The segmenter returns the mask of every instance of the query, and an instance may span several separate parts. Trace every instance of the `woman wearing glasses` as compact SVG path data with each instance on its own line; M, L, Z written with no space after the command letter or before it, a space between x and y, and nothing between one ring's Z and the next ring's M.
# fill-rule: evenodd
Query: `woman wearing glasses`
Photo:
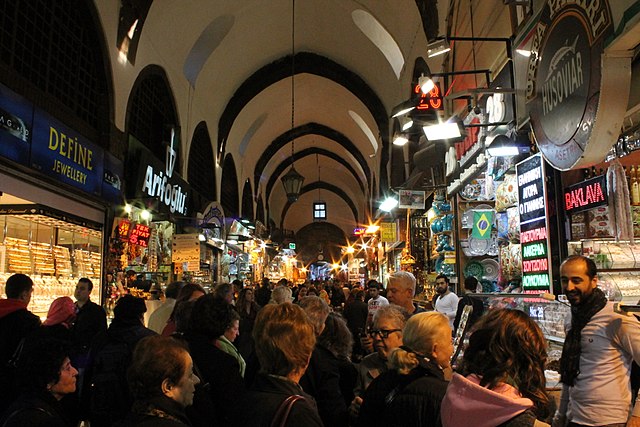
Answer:
M450 359L453 352L453 346L451 338L451 328L447 317L437 312L417 313L409 319L403 331L403 345L391 351L389 358L390 369L371 382L364 395L357 425L365 427L386 426L419 426L423 427L440 426L440 404L446 392L445 370L450 369Z

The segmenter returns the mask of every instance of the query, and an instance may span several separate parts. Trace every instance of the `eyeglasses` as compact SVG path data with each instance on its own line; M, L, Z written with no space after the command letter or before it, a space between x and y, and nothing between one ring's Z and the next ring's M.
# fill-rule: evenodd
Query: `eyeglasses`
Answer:
M368 331L373 336L378 336L382 339L387 339L391 333L402 331L402 329L395 329L383 330L385 329L379 330L372 330L374 329Z

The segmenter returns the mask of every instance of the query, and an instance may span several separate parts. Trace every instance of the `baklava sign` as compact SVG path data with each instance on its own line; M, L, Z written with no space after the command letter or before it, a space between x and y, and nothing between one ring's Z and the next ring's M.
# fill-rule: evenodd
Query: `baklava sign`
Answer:
M535 139L546 160L558 170L567 170L573 167L581 158L591 137L600 100L603 95L601 91L602 68L601 61L605 40L614 30L608 2L604 0L548 0L534 31L527 74L526 100Z

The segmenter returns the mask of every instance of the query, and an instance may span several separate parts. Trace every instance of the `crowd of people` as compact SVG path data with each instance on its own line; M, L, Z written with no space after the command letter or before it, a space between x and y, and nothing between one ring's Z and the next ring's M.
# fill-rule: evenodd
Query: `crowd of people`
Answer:
M450 290L447 277L439 276L434 311L427 311L413 303L416 281L410 272L391 273L385 290L373 279L363 288L321 283L293 285L284 279L274 285L266 278L259 285L246 287L240 282L219 284L210 294L198 284L174 283L167 285L165 301L144 324L145 301L128 294L119 298L113 310L114 316L108 327L105 311L89 299L94 286L89 279L79 279L74 296L55 299L44 322L27 310L34 284L27 275L15 274L6 281L6 299L0 299L0 426L131 426L434 426L521 427L640 426L640 404L633 405L630 381L632 363L640 361L640 327L635 317L617 313L597 286L597 271L591 259L572 256L561 265L561 283L572 309L560 364L563 392L558 404L546 391L547 342L539 326L524 311L491 308L487 313L470 294L460 298ZM461 362L452 368L453 333L463 322L470 333ZM471 291L477 281L465 280L465 289ZM475 316L460 316L466 306Z

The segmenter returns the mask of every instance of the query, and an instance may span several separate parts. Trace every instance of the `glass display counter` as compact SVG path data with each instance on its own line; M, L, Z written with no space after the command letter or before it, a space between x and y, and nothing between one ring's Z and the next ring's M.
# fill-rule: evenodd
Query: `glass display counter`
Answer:
M599 286L611 301L620 301L626 304L637 304L640 299L640 245L632 244L628 241L616 241L609 239L585 239L578 241L568 241L568 255L583 255L592 258L598 267Z

